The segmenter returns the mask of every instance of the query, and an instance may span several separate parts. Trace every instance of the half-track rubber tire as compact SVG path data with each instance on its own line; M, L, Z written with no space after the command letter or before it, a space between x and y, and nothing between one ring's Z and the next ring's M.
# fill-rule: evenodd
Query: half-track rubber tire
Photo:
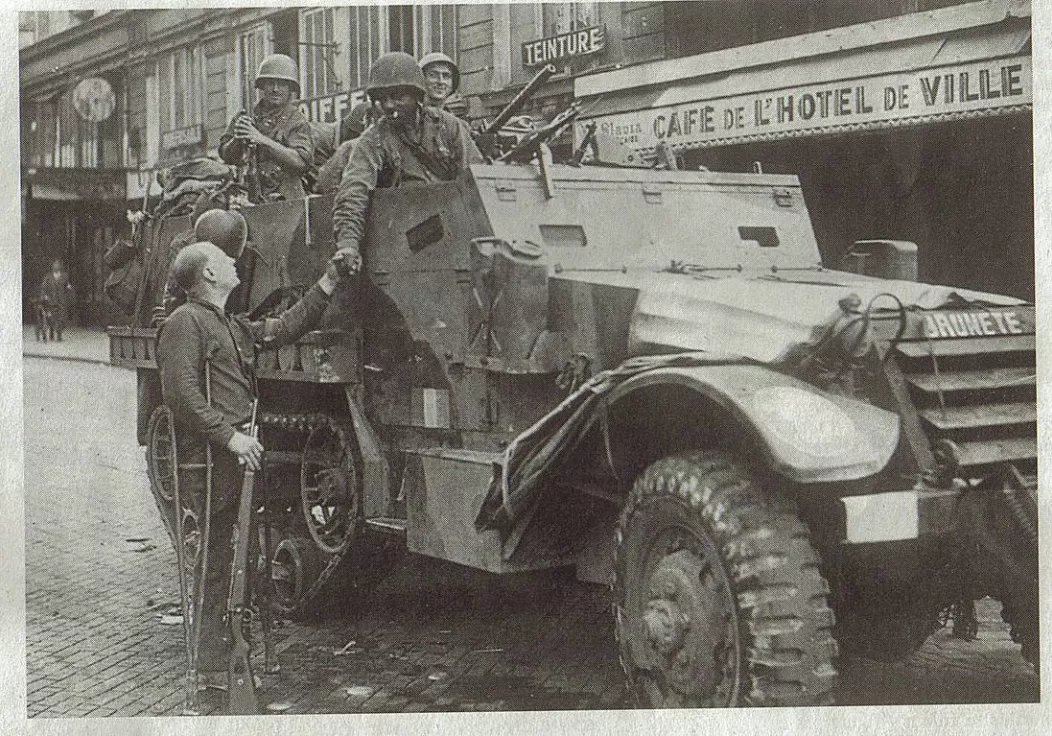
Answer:
M761 492L755 479L723 451L703 451L661 459L648 467L636 482L616 529L614 600L615 627L621 660L630 688L641 706L658 707L831 705L836 673L833 662L839 651L831 632L835 618L827 603L829 588L821 573L807 531L790 503Z

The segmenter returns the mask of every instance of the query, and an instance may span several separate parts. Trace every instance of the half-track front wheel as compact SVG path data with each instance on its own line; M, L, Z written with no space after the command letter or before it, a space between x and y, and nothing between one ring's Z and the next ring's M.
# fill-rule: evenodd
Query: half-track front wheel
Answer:
M806 705L831 703L836 672L832 663L838 651L831 633L834 617L827 603L828 585L820 573L807 531L787 502L768 497L757 488L757 483L724 452L706 451L658 460L638 478L618 524L615 566L615 625L622 665L638 703L649 707L689 707L759 705Z

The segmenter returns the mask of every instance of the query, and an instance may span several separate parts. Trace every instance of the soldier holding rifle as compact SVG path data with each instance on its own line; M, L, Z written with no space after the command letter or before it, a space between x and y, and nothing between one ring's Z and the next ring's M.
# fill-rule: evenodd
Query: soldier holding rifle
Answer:
M242 110L232 119L220 140L219 153L225 163L247 165L258 185L258 195L250 191L250 196L261 201L303 198L305 194L301 179L313 160L313 139L310 125L300 110L294 98L300 91L297 66L289 56L274 54L265 58L258 68L255 86L260 91L259 100L251 115Z
M252 322L243 316L230 317L223 312L228 296L239 283L233 258L211 242L196 242L180 251L173 265L173 276L188 298L168 318L159 330L156 355L161 374L163 398L174 419L177 459L176 492L192 502L182 504L198 510L199 527L204 529L194 568L193 619L197 646L190 646L192 683L223 688L226 683L231 651L230 622L224 623L233 559L232 532L238 520L239 497L245 469L259 470L264 449L248 427L256 396L255 367L258 344L278 346L294 342L318 323L340 278L333 263L298 303L277 317ZM240 539L248 539L247 530L240 530Z

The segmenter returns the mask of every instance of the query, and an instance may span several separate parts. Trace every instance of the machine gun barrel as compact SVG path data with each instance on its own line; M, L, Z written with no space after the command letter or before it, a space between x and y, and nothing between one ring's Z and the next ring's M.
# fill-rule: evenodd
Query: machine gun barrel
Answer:
M555 74L557 68L552 64L548 64L541 68L536 74L519 92L488 126L483 130L483 134L494 134L498 131L515 115L520 111L536 90Z
M509 162L524 162L531 159L543 143L558 136L563 130L577 118L580 112L579 103L575 102L556 116L552 121L543 127L531 133L520 141L516 146L501 156L498 160Z

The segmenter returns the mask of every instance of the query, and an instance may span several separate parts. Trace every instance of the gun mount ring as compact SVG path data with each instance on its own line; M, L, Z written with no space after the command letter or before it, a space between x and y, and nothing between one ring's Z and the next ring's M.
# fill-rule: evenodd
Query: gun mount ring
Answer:
M353 435L345 428L332 419L315 426L308 435L303 449L300 473L300 486L301 506L308 531L318 548L328 554L338 554L346 548L357 529L360 505L360 480L356 466Z

